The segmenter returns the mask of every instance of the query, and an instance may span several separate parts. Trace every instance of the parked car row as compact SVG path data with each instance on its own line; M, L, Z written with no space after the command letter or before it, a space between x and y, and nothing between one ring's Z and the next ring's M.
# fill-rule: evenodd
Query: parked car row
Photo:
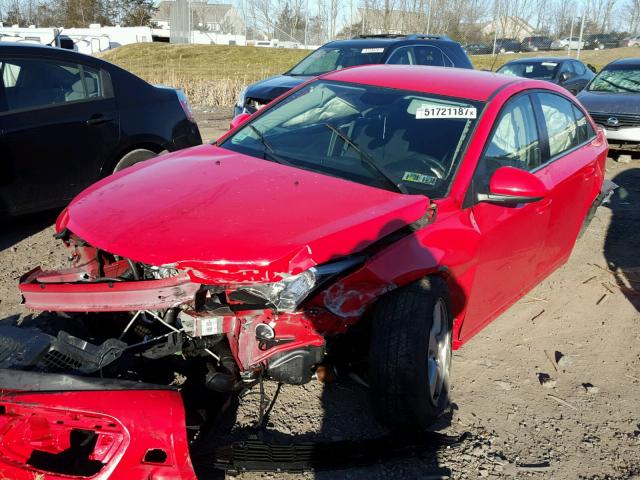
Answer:
M464 46L465 51L471 55L502 53L532 52L569 49L573 50L582 49L591 49L598 50L621 47L622 46L636 46L640 45L640 36L629 37L628 39L621 40L618 36L611 34L591 34L584 37L581 41L579 37L565 37L554 40L546 36L528 36L521 40L513 38L500 38L483 42L469 43Z

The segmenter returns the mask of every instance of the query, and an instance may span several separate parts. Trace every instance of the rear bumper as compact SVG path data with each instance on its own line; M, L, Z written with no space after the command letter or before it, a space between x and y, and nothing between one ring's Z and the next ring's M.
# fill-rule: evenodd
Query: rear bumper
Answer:
M196 479L189 455L186 435L184 410L181 397L178 391L166 387L106 379L96 379L57 374L47 374L0 369L0 475L15 480L32 480L40 476L52 480L75 478L89 478L96 480Z

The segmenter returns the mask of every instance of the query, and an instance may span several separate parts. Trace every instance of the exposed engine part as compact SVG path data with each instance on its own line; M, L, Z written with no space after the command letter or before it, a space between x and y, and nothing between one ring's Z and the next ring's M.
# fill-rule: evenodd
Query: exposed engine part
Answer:
M306 383L310 381L312 374L312 367L317 364L322 362L324 355L324 347L309 346L304 348L286 351L275 355L269 360L268 367L266 372L269 377L279 382L298 385Z
M208 364L209 371L205 378L205 386L209 389L218 392L227 392L244 388L243 382L239 378L237 364L226 342L221 342L218 347L218 352L220 352L220 363L219 368L213 368Z
M183 332L184 333L183 329L179 329L168 323L164 319L153 312L149 311L145 311L146 314L150 315L164 325L170 329L174 331L179 333ZM220 357L208 348L204 348L204 351L214 358L220 364ZM185 333L188 338L192 338L191 336Z
M179 275L179 270L174 268L160 267L143 264L144 278L151 279L164 279L173 277Z
M275 332L271 326L267 324L258 324L255 329L255 335L258 340L270 340L275 338Z
M185 333L193 337L203 337L212 335L216 335L224 333L224 318L221 316L214 316L189 310L190 311L181 311L178 315L178 319Z
M33 330L26 329L10 326L1 326L0 331L0 368L12 368L16 369L31 368L51 372L66 372L93 373L103 368L118 359L127 348L127 344L116 339L107 339L102 345L96 345L62 331L58 333L57 337Z

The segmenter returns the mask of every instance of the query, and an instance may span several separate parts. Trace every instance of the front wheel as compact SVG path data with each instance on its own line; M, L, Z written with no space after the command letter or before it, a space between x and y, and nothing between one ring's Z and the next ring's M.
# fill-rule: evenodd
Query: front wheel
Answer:
M428 277L398 289L381 298L376 307L374 314L370 348L369 375L374 411L379 421L392 428L422 430L432 425L449 405L449 376L452 353L452 324L450 302L446 284L441 277Z

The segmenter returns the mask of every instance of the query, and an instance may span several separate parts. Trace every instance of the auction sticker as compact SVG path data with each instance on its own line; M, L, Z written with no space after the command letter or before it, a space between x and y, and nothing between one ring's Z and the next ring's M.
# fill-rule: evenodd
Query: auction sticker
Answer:
M363 54L370 53L380 53L384 52L384 48L365 48L361 50L362 55Z
M403 181L408 181L412 182L425 184L433 186L436 182L438 178L431 176L413 172L405 172L402 178Z
M475 119L477 115L477 109L474 107L450 106L433 106L423 105L417 108L415 118L418 119L430 119L434 118L455 119Z

